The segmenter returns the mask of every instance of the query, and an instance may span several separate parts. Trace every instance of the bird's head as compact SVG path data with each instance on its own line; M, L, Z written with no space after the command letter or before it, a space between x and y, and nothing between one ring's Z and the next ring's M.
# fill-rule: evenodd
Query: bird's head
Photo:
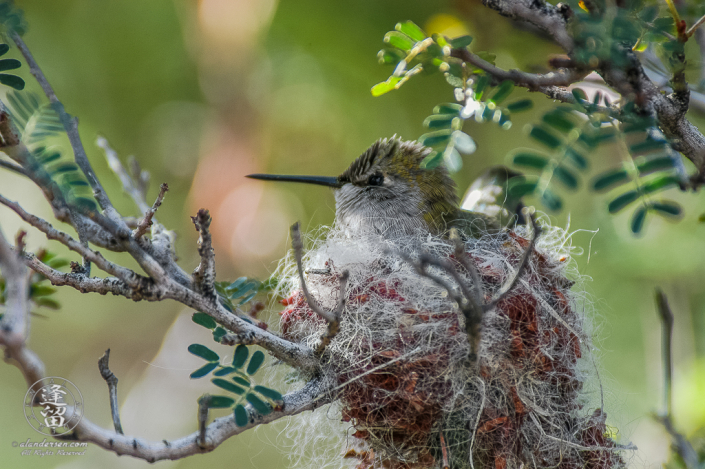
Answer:
M449 219L453 217L459 206L455 183L442 165L429 169L422 168L421 163L432 151L413 141L403 141L398 138L378 140L360 156L338 177L300 176L290 176L255 174L247 176L257 179L308 183L335 187L336 209L336 222L349 232L370 231L390 237L413 233L422 230L436 234L443 232Z

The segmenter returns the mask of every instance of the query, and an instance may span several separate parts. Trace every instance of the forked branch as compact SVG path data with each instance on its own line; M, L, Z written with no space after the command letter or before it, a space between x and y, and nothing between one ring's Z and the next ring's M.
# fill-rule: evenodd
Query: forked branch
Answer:
M422 276L428 278L448 292L449 297L455 301L464 317L466 330L471 347L471 360L475 360L480 340L480 329L484 313L492 309L512 292L518 281L525 271L530 257L535 247L536 240L542 231L536 220L534 214L530 214L529 218L532 228L532 232L528 247L524 252L517 268L509 280L495 295L493 299L485 303L481 280L478 270L465 250L465 245L456 230L451 230L450 238L454 245L454 254L456 259L471 277L472 285L467 285L464 279L450 262L424 253L420 254L417 259L400 251L394 252L411 265ZM441 276L428 271L427 266L433 266L452 278L458 289L450 282Z
M326 332L322 336L314 352L316 356L320 356L339 331L341 316L344 309L347 296L347 284L349 273L344 270L339 279L340 285L338 303L335 310L330 312L323 309L310 294L306 282L302 264L303 250L303 244L300 232L299 223L297 222L290 228L293 249L302 291L309 307L320 317L328 323Z
M110 349L107 349L103 356L98 360L98 365L101 376L106 382L108 386L111 412L115 432L119 434L124 434L120 421L119 410L117 395L117 389L118 379L110 369L109 364Z

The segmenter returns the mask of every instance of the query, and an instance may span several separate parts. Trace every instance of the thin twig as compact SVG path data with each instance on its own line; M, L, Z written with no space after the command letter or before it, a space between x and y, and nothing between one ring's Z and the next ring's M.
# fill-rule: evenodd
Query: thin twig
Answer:
M27 294L29 290L29 279L28 272L17 252L11 246L0 230L0 268L5 280L5 313L0 319L0 344L4 349L4 357L6 362L15 364L22 372L28 387L44 377L44 366L41 360L30 350L26 346L26 340L29 334L29 300Z
M670 416L672 412L672 336L674 317L665 295L661 289L657 288L655 291L655 299L662 326L662 361L664 372L664 401L663 410L666 416Z
M102 357L99 359L98 364L99 370L102 377L106 382L108 386L112 420L116 433L120 434L124 434L121 424L118 405L117 390L118 379L109 368L109 361L110 349L107 349Z
M566 87L581 80L590 73L590 70L564 69L560 71L545 73L547 74L534 74L515 69L509 70L504 70L499 68L465 49L453 49L450 56L458 58L483 70L499 80L510 80L516 84L525 86L531 89L536 90L542 87L553 86Z
M198 446L203 449L207 448L206 443L207 422L209 413L209 408L211 397L209 394L204 394L198 401L199 405L198 410L198 421L199 431L197 441Z
M420 254L418 262L404 252L394 252L411 265L420 275L429 279L446 290L450 298L456 302L465 320L465 327L468 340L471 345L469 355L470 359L474 362L477 356L477 350L479 346L480 327L483 315L483 298L477 294L477 288L471 292L452 264L448 262L426 254ZM461 290L461 294L457 293L452 285L440 276L430 273L427 269L428 264L437 267L452 277Z
M474 296L478 302L483 302L484 296L482 290L482 286L480 276L477 268L474 264L471 258L467 254L465 245L460 236L457 228L451 228L449 237L455 248L454 252L456 260L461 264L470 275L473 283Z
M124 190L129 194L141 213L145 213L150 209L149 205L145 202L144 194L122 164L117 153L109 144L106 138L102 137L98 137L96 141L97 146L101 148L105 153L105 157L111 170L119 178Z
M347 283L349 275L348 271L344 271L339 278L340 288L338 303L335 310L332 312L325 311L315 300L310 294L306 283L305 276L302 264L303 248L303 243L301 237L299 224L298 222L291 226L290 230L292 238L292 245L297 266L302 291L309 307L320 317L326 321L328 326L326 332L322 335L320 340L314 351L315 356L320 356L339 331L341 315L344 309L347 296Z
M506 283L496 295L494 299L489 302L483 307L484 311L490 310L493 308L509 294L514 287L528 265L528 261L534 249L536 241L542 231L537 222L534 214L530 214L529 218L532 226L532 233L529 245L526 249L519 264L519 265L510 282Z
M48 222L40 218L25 211L18 203L11 201L0 195L0 203L8 207L14 211L26 222L43 232L48 239L57 240L86 259L94 263L100 269L119 278L131 287L135 288L145 279L131 270L108 261L98 252L93 251L89 248L74 239L66 233L58 231Z
M686 35L687 37L691 37L698 28L705 23L705 15L703 15L686 31Z
M671 415L665 416L657 416L657 420L662 424L667 432L671 437L673 450L681 457L687 469L701 469L699 462L699 458L697 453L689 441L679 432L674 427L672 422Z
M212 237L209 229L211 220L208 210L200 209L192 220L199 234L198 247L198 252L201 260L198 266L194 271L192 276L195 289L206 297L215 301L216 295L214 283L216 278L215 263L215 254L212 245Z
M347 283L349 276L347 269L341 274L339 281L340 282L338 303L336 309L333 313L335 320L328 322L327 331L322 335L318 344L314 350L315 356L320 356L326 348L339 332L340 328L340 320L345 306L347 294Z
M606 84L623 96L626 102L637 101L641 109L652 110L666 136L675 148L694 163L699 173L705 173L705 137L699 129L688 120L686 115L690 101L686 92L680 93L664 94L646 75L639 59L633 51L625 49L623 54L628 64L618 66L611 62L600 63L596 71L605 80ZM503 16L530 23L546 32L568 53L573 53L574 43L569 30L568 23L570 10L564 6L552 6L543 1L529 0L493 0L482 2L488 7L498 12ZM567 99L566 94L556 93L556 87L548 87L540 90L548 95L557 94Z
M656 288L655 293L655 299L662 326L662 357L664 373L664 414L657 416L657 420L662 424L671 437L673 449L680 455L688 469L698 469L699 465L698 456L691 444L684 436L675 429L672 422L672 336L674 317L667 300L666 296L660 288Z
M163 201L165 195L169 188L166 183L162 183L160 187L160 191L152 207L146 211L144 218L139 221L137 228L133 232L133 238L138 239L145 234L148 229L152 226L154 214L161 205Z
M303 243L301 238L299 222L297 222L291 226L290 230L292 238L292 245L293 249L302 290L305 298L310 308L320 317L329 323L336 320L335 315L330 312L323 310L317 303L310 294L308 290L302 265Z
M78 130L78 122L76 118L72 118L67 112L35 60L29 49L16 31L11 31L10 36L27 62L31 73L35 78L49 100L53 108L57 113L66 131L74 153L75 161L86 177L93 190L94 196L108 217L118 223L123 222L117 213L92 168L85 152Z
M78 130L78 122L76 118L72 118L67 112L35 60L29 49L17 32L11 31L10 36L22 54L30 69L30 73L34 76L59 117L66 131L74 153L75 161L86 177L93 190L96 199L109 218L118 223L122 223L121 217L117 213L92 168L85 152Z
M147 171L142 169L138 161L134 156L130 155L127 159L130 175L132 179L136 185L137 190L141 193L143 201L145 199L150 178L150 173Z
M14 172L20 174L24 176L28 175L26 171L20 166L16 164L9 162L1 160L0 161L0 167Z
M307 411L312 411L321 406L331 402L330 388L333 383L319 377L311 380L302 388L283 396L282 405L264 417L247 404L246 409L251 417L248 423L241 427L237 426L232 415L216 418L205 430L205 438L200 430L176 440L153 442L130 436L123 435L113 430L101 428L84 417L72 432L54 436L58 440L89 442L120 455L127 455L150 462L161 460L175 460L213 450L228 439L249 429ZM21 356L12 355L13 362L25 376L29 386L45 376L43 364L33 352L23 347ZM206 447L200 446L200 442L208 442Z

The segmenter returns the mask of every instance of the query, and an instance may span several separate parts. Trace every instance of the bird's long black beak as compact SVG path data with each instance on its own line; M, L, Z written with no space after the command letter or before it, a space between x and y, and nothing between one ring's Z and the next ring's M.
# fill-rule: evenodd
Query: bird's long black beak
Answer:
M338 178L334 177L312 176L288 175L255 174L250 174L245 177L262 180L289 182L295 182L319 185L336 188L342 187L343 183L340 182Z

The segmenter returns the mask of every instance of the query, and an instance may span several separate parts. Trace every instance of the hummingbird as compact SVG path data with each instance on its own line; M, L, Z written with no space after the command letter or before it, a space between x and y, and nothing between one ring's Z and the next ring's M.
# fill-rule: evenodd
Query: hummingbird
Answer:
M498 167L484 175L485 187L490 187L489 195L478 196L477 190L484 190L479 186L471 186L475 192L469 193L461 207L455 184L442 164L432 168L423 168L422 163L432 150L415 141L407 141L395 137L376 141L338 177L291 175L252 174L246 177L263 180L306 183L330 187L335 190L336 210L336 223L350 235L365 233L375 233L389 239L422 233L428 233L440 236L448 234L450 228L456 228L466 236L479 237L486 233L499 231L507 220L506 213L513 213L517 208L496 208L490 203L493 197L507 193L500 187L511 176L506 168ZM504 218L497 215L504 212Z

